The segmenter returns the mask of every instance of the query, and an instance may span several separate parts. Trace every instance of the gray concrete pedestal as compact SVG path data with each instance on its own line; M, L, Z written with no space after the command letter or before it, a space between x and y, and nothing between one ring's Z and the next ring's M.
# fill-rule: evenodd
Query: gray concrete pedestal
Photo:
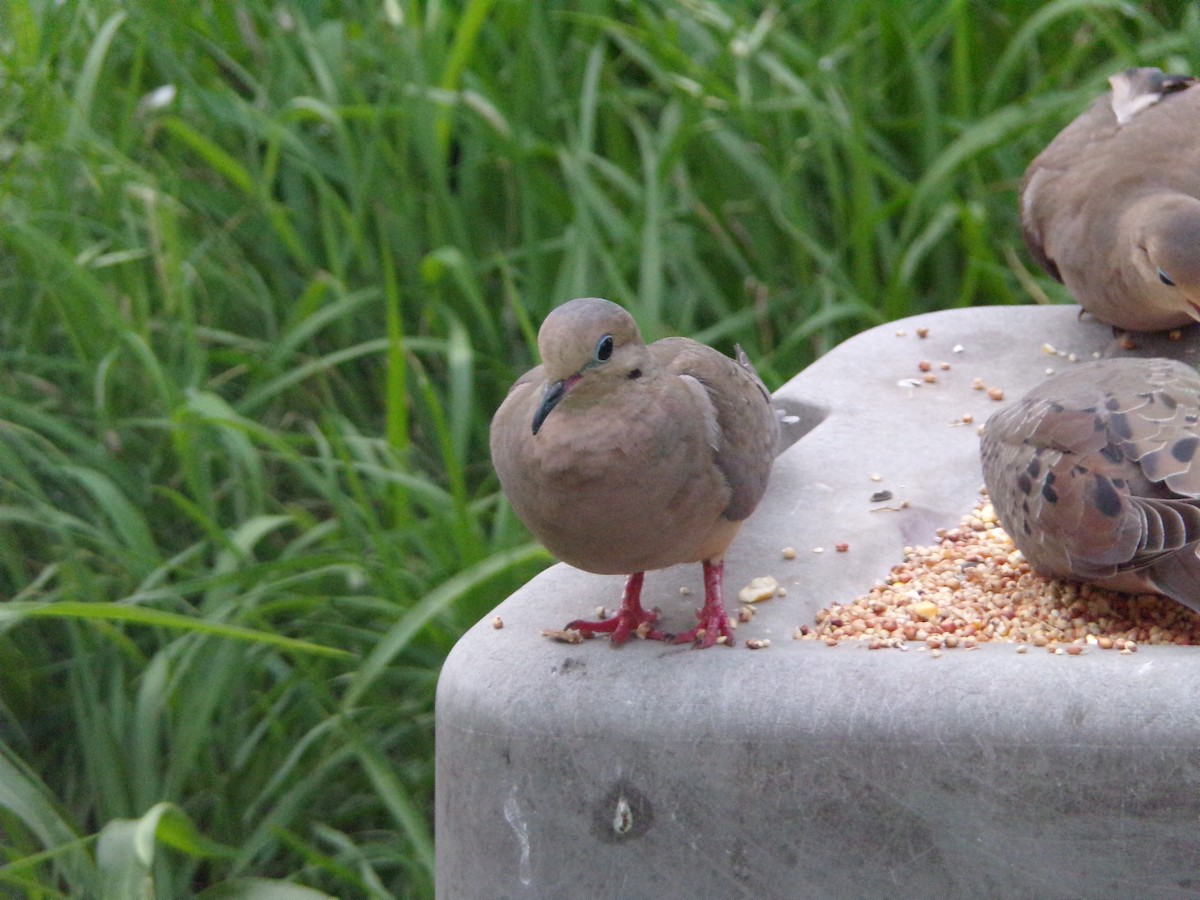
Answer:
M1046 353L1046 344L1082 359L1117 350L1107 327L1077 320L1074 307L961 309L903 320L859 335L817 361L776 393L777 404L799 415L763 502L730 549L725 582L729 598L755 575L774 575L789 595L762 604L754 620L738 629L739 646L701 651L651 642L556 644L539 633L619 600L622 581L556 566L531 581L464 636L444 664L437 699L437 891L443 898L890 897L1185 897L1200 895L1200 655L1189 647L1145 647L1131 656L1096 649L1077 657L1015 652L1010 643L947 651L940 656L791 640L792 631L824 605L861 595L901 559L904 545L934 542L936 528L953 526L974 504L981 481L976 427L1000 404L971 385L978 378L1011 400L1069 360ZM662 608L665 628L682 631L702 595L699 565L648 574L643 599ZM1160 354L1196 361L1199 342L1191 332L1180 343L1139 337L1139 355ZM926 359L937 382L923 383L919 361ZM745 649L752 637L771 639L765 650ZM895 500L873 504L871 495L886 488ZM783 546L796 547L796 560L782 559Z

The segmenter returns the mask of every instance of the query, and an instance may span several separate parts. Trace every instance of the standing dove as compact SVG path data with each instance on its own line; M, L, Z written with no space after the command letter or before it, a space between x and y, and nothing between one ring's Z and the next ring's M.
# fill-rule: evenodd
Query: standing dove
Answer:
M1045 575L1095 583L1121 592L1158 592L1200 611L1200 459L1200 375L1182 362L1164 359L1115 358L1080 364L1039 384L1016 403L990 416L982 434L982 458L985 482L999 520L1034 569Z
M633 635L710 647L715 642L732 643L732 634L721 595L725 551L764 493L776 447L778 426L769 394L739 347L737 361L688 338L667 338L646 346L633 318L622 307L601 298L575 299L552 310L541 326L537 341L543 363L517 379L491 423L491 453L500 483L519 519L561 560L592 573L628 575L620 608L614 617L599 621L573 621L566 626L586 634L609 633L615 646ZM641 607L643 572L689 562L704 563L705 600L696 627L675 637L653 627L658 613Z
M1154 331L1178 327L1200 320L1200 88L1193 77L1166 74L1155 68L1136 68L1111 77L1112 92L1100 98L1053 139L1028 167L1021 185L1020 211L1024 240L1035 259L1050 275L1062 282L1085 310L1116 328L1134 331Z

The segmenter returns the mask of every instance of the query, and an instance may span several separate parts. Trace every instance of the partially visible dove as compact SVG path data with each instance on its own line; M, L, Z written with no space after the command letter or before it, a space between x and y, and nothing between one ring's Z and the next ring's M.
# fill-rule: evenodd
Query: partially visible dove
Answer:
M1156 591L1200 611L1200 457L1200 376L1185 363L1164 359L1112 358L1080 364L1037 385L1020 400L990 416L982 433L982 458L985 482L998 519L1035 571L1048 576L1073 579L1127 592Z
M1166 74L1155 68L1134 68L1111 77L1112 92L1098 99L1059 134L1028 166L1020 190L1021 221L1025 242L1038 263L1065 286L1083 308L1105 323L1130 331L1154 331L1184 326L1200 319L1200 88L1193 77Z
M599 621L573 621L566 626L589 635L608 632L615 646L633 635L710 646L715 642L732 643L733 636L723 604L722 589L725 550L764 494L777 443L778 425L768 392L739 348L737 361L688 338L668 338L646 346L632 316L618 305L600 298L575 299L552 310L541 326L537 342L543 363L519 378L491 422L491 453L500 483L519 519L560 559L587 572L628 575L621 606L613 617ZM655 629L656 613L641 606L643 572L692 561L703 563L706 594L697 627L676 636Z

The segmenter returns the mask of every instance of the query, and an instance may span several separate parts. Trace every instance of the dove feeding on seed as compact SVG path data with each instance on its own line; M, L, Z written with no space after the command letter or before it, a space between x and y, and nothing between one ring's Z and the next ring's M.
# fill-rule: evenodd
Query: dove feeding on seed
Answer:
M1184 326L1200 319L1200 88L1193 77L1167 74L1156 68L1135 68L1110 77L1112 91L1094 101L1085 112L1064 128L1030 164L1020 186L1021 225L1026 245L1041 267L1064 285L1083 308L1099 320L1125 331L1156 331Z
M1113 358L1081 364L1052 377L1030 390L1023 398L989 417L981 437L981 452L985 484L1000 522L1035 571L1047 576L1077 580L1124 592L1157 592L1200 611L1200 458L1200 375L1185 363L1166 359Z
M776 448L779 428L770 395L739 347L736 360L688 338L668 338L646 345L632 316L617 304L598 298L581 298L553 309L537 334L542 363L516 380L490 425L492 460L503 490L519 519L559 560L592 573L627 575L621 606L613 617L597 621L575 620L566 626L588 636L607 632L615 646L633 636L709 646L734 640L722 599L725 550L764 494ZM675 636L656 628L657 613L640 604L644 572L695 561L704 565L705 598L696 627Z

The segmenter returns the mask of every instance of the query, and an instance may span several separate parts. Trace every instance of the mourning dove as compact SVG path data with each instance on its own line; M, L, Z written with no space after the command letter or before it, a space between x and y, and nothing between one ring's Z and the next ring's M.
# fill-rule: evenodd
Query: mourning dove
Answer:
M1183 326L1200 318L1200 89L1191 77L1165 74L1156 68L1130 69L1109 79L1113 89L1065 128L1031 163L1021 184L1021 220L1025 242L1041 267L1065 285L1082 307L1100 320L1123 330L1153 331Z
M1200 611L1200 493L1200 377L1191 367L1174 360L1122 358L1084 363L1044 381L1017 402L991 416L982 433L982 458L985 482L999 520L1033 568L1044 575L1091 582L1120 591L1161 593Z
M616 304L600 298L575 299L552 310L540 328L538 344L543 363L517 379L491 424L491 455L503 490L517 515L557 558L591 573L628 575L621 606L614 617L600 621L573 621L566 627L586 634L609 633L615 646L633 634L659 640L733 643L721 596L725 550L764 494L776 446L778 425L767 391L739 347L737 361L688 338L667 338L646 346L632 316ZM704 563L705 599L697 627L675 637L653 627L657 614L640 606L643 572L689 562Z

